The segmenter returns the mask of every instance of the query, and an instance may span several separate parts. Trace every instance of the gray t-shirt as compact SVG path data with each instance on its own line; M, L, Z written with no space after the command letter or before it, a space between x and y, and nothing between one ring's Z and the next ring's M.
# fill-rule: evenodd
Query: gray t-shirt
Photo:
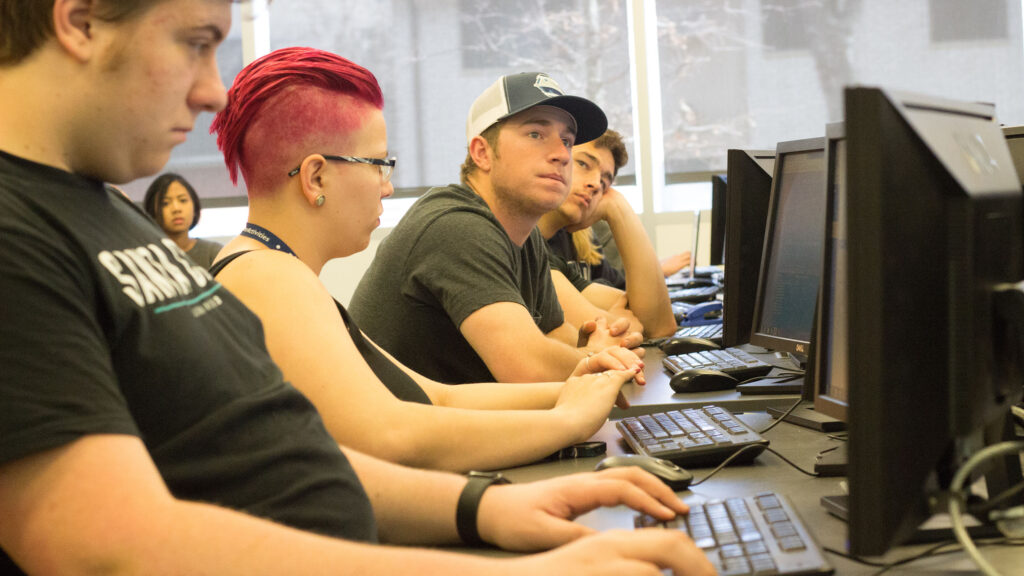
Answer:
M494 381L493 375L460 332L461 323L476 310L497 302L513 302L526 307L541 332L548 333L564 323L564 316L551 282L545 242L536 228L521 248L514 244L482 198L466 187L452 185L431 190L416 202L380 246L374 260L354 293L349 310L365 333L404 364L433 379L449 383Z
M192 248L185 252L193 261L207 269L211 266L216 256L223 247L220 243L198 238Z

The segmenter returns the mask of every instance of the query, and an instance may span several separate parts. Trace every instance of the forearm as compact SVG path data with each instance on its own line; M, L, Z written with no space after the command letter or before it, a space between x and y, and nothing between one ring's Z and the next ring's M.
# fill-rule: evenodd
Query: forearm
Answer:
M417 468L462 472L474 469L485 470L498 469L533 462L567 445L586 439L597 429L582 415L553 409L539 410L475 410L404 403L400 418L388 417L392 424L374 430L368 443L344 443L386 460Z
M105 573L146 575L177 574L244 575L249 576L291 574L321 575L387 575L399 573L415 565L417 574L486 573L492 566L484 559L433 551L390 547L345 541L296 530L229 510L205 504L179 503L158 530L136 532L115 544L119 552L93 559L89 564L114 565L116 569ZM83 565L80 570L62 567L53 572L62 575L88 572ZM108 533L109 526L98 526L89 532L91 541L98 534ZM62 547L54 557L62 560L75 557Z
M487 410L514 410L547 409L555 405L565 382L542 382L538 383L504 384L500 383L484 383L458 386L444 385L447 389L444 394L445 405L452 407Z
M673 333L676 327L660 263L639 218L628 204L624 197L619 195L614 203L608 206L606 218L620 252L626 276L626 292L630 308L636 315L645 328L645 335L649 337L665 336Z
M130 436L87 436L71 444L0 466L0 547L27 573L69 575L101 573L115 575L210 574L222 575L337 574L391 574L415 561L418 573L445 574L460 566L475 566L469 559L412 550L399 551L312 534L220 506L176 500L168 491L140 441ZM453 491L459 490L459 477L452 477Z
M564 324L551 332L528 342L511 343L500 356L489 361L485 358L489 368L499 382L532 383L566 379L573 371L578 363L587 356L588 351L576 347L575 343L578 339L578 330L570 324Z

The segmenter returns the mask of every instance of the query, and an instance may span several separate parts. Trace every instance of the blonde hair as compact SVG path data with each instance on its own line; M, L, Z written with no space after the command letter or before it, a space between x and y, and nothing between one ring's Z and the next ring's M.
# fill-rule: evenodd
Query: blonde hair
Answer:
M603 260L604 256L598 249L594 242L593 231L589 227L572 233L572 238L578 260L583 261L591 265L599 265Z

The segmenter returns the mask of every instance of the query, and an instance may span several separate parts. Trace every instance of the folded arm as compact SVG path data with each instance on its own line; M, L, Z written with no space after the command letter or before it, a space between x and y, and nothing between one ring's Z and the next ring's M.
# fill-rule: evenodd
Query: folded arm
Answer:
M649 337L665 336L675 332L676 325L664 280L661 264L639 218L623 195L613 188L609 188L604 194L594 216L607 221L619 250L626 276L626 293L629 308L644 326L644 334ZM606 308L614 303L613 296L622 292L603 285L590 285L583 293L597 305Z

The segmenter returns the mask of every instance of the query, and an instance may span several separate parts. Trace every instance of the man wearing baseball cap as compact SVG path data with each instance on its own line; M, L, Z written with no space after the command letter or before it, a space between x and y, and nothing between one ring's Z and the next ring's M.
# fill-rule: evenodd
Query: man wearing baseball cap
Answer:
M535 227L541 216L561 205L572 187L571 146L598 138L608 127L604 112L588 99L564 94L555 80L545 73L532 72L502 76L473 102L467 120L468 155L461 172L462 183L433 189L417 201L383 243L352 298L350 309L360 326L379 344L405 364L436 380L457 383L488 381L521 382L548 381L566 378L583 358L610 347L621 360L635 360L632 349L643 339L639 333L626 333L627 320L608 324L603 318L582 327L567 323L552 284L544 240ZM581 327L589 336L584 346L577 347Z

